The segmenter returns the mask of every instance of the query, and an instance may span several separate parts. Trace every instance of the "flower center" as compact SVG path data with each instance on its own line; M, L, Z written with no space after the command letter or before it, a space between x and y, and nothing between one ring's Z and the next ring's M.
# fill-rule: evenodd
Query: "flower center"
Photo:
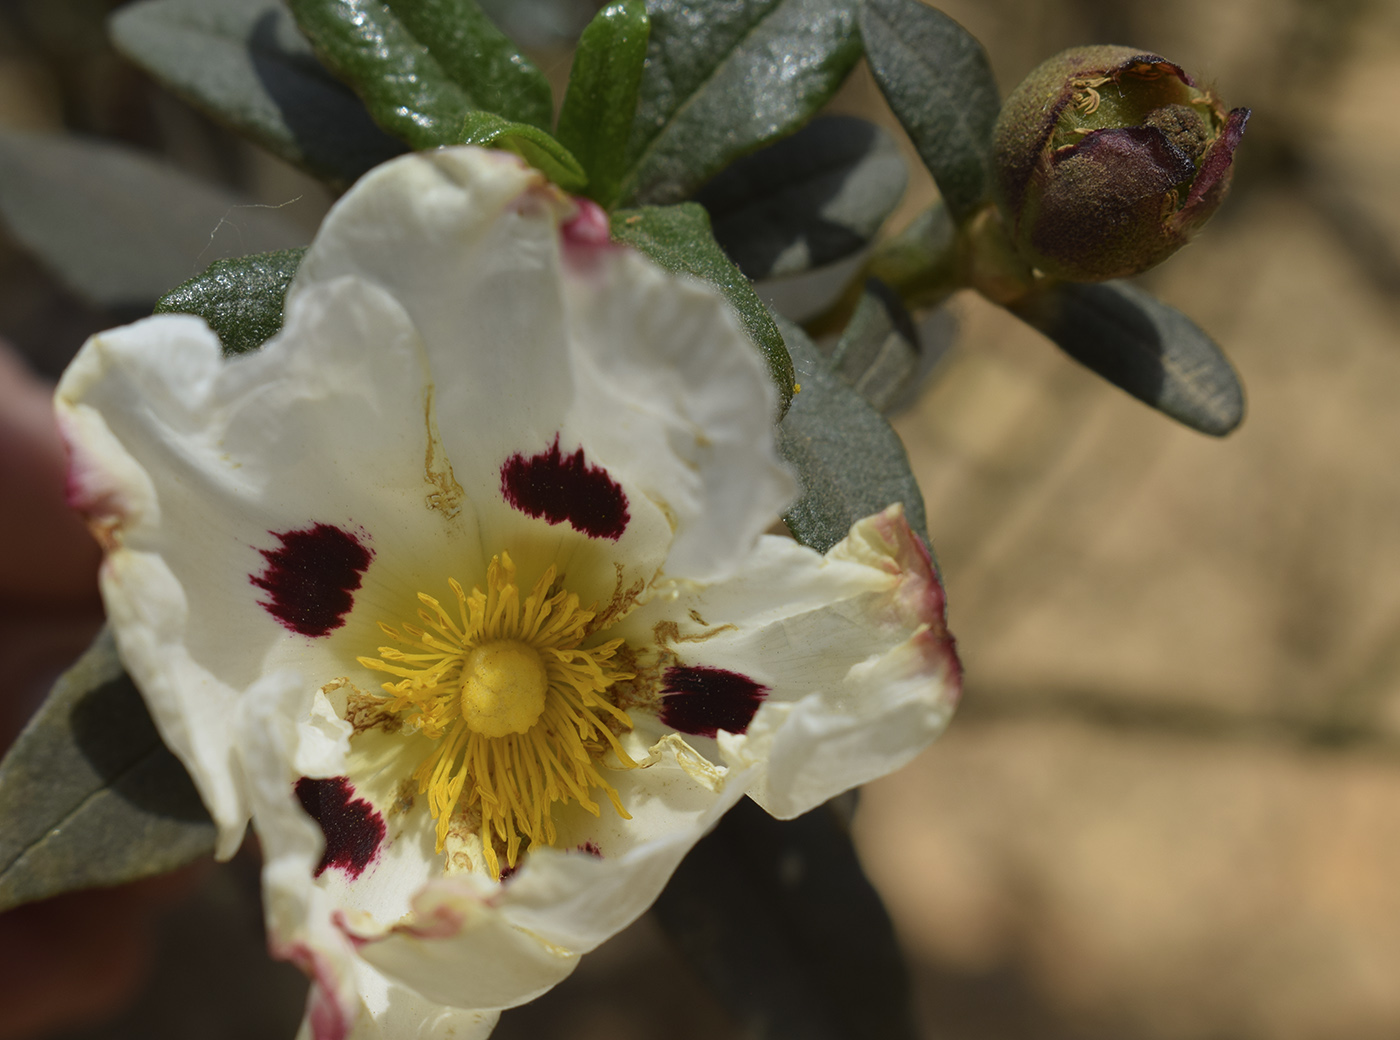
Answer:
M522 601L510 555L503 553L488 566L486 589L466 593L456 579L448 579L458 609L450 613L435 597L419 592L418 625L379 626L398 646L378 647L378 657L360 657L361 665L399 678L383 685L389 711L402 715L409 728L432 740L432 748L412 772L436 822L437 851L441 852L455 820L479 836L488 872L500 878L502 851L508 868L516 867L523 843L555 844L558 837L552 814L553 804L573 802L597 817L601 808L592 793L600 790L624 820L630 817L602 770L636 768L613 732L631 729L631 719L605 695L616 681L633 678L614 661L621 639L584 647L595 611L581 607L577 596L555 587L556 569L551 566Z
M515 641L481 644L471 651L462 670L461 693L461 711L468 727L473 731L488 737L500 737L527 732L545 711L548 686L548 672L538 652L529 646Z

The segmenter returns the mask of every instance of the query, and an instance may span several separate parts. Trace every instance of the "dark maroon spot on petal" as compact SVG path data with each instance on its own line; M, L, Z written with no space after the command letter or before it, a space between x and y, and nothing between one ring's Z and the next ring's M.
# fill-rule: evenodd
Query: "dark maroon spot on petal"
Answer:
M745 676L728 670L706 667L672 667L664 674L663 704L660 716L663 723L685 733L713 738L720 729L735 733L745 732L770 689Z
M352 879L358 878L379 849L387 835L384 820L368 801L354 797L354 790L346 777L315 779L303 777L296 782L295 792L303 808L320 827L325 838L325 851L314 873L318 878L329 866L341 869Z
M591 841L586 841L576 847L576 851L582 852L599 859L604 858L599 846L595 843Z
M506 500L514 507L530 516L544 519L552 525L568 520L574 529L592 537L616 540L623 534L630 518L625 492L603 469L586 463L582 447L569 456L561 454L557 434L550 449L528 458L516 453L501 467L501 487Z
M259 550L268 565L261 575L249 576L252 584L270 593L270 599L259 603L285 627L302 635L320 637L341 626L353 603L352 592L360 587L362 574L369 566L374 554L350 534L335 526L318 523L311 527L284 532L270 532L282 542L279 549Z

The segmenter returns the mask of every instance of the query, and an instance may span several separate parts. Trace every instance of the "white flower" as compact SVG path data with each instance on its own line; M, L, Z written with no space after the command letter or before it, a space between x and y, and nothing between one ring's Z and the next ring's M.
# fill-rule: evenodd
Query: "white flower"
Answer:
M930 559L896 507L862 521L826 556L764 533L795 490L773 447L774 396L755 353L718 296L609 242L606 218L593 204L568 199L511 156L466 148L408 156L374 170L332 209L287 294L284 330L255 354L224 360L216 336L196 317L164 315L93 337L64 376L57 399L72 460L69 489L107 549L101 585L123 659L220 826L219 854L231 855L251 814L266 856L265 888L272 945L316 978L305 1030L315 1037L470 1036L489 1032L498 1009L529 1000L566 976L579 957L644 912L688 849L744 793L785 818L907 762L946 725L959 675Z

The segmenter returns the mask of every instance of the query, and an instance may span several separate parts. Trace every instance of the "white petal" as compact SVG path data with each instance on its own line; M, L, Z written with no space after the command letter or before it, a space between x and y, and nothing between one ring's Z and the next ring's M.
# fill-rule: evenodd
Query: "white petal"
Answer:
M707 587L677 587L674 600L660 595L622 623L621 629L639 642L663 620L673 621L676 635L663 645L667 667L722 670L768 689L744 734L720 733L718 741L689 737L697 748L735 767L753 767L761 773L749 794L769 811L783 819L798 815L840 792L901 767L942 731L952 713L960 687L960 670L943 619L943 595L926 552L896 506L856 524L848 536L823 557L784 538L765 537L733 579Z
M733 772L716 791L699 782L674 745L669 743L654 766L615 775L617 786L640 828L634 833L622 822L587 832L604 848L600 859L583 852L543 848L527 856L519 872L501 887L472 874L433 882L414 901L412 917L378 937L358 933L363 958L390 977L409 983L430 1000L457 1006L503 1008L532 1000L572 972L578 957L627 926L650 907L685 854L743 794L756 772Z
M795 485L777 460L771 429L774 395L755 351L715 292L667 275L627 248L607 245L605 217L562 196L537 173L500 154L462 147L406 157L377 168L333 209L297 274L291 296L344 273L381 285L401 301L423 338L440 392L439 412L471 419L442 430L458 478L480 505L486 551L507 548L528 571L530 562L589 553L567 523L524 522L501 496L502 465L516 453L527 457L547 450L557 435L564 454L579 448L626 490L630 515L627 533L604 549L648 580L664 558L675 527L667 572L700 579L729 569L791 496ZM576 222L594 213L603 221L602 243L560 245ZM602 589L569 583L586 600L611 594L612 567L606 566ZM519 533L532 527L550 535L532 558Z

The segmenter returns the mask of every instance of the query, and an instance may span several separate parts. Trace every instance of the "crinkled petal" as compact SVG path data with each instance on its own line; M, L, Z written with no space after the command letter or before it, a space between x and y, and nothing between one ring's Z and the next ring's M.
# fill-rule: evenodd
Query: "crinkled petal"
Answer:
M605 807L600 821L580 812L560 820L563 849L541 848L528 855L519 871L501 888L475 875L433 881L414 901L412 916L377 937L358 934L364 959L390 977L402 979L432 1000L459 1006L505 1008L536 998L574 969L578 957L629 925L652 904L685 854L744 793L757 771L726 772L709 764L674 739L660 747L651 766L612 776L634 820L621 821ZM565 852L573 838L585 840Z
M424 468L430 442L427 367L416 336L400 307L382 291L344 279L302 296L289 309L283 334L256 354L224 361L217 339L198 318L162 315L90 339L60 383L56 402L71 455L70 495L106 545L102 590L124 662L143 691L166 741L188 767L220 828L220 852L236 849L248 811L232 753L230 715L237 693L270 669L292 664L307 677L344 675L347 643L373 646L374 638L348 622L363 601L375 617L396 617L411 605L425 573L440 574L443 545L456 545L465 571L480 567L474 518L466 508L453 515L432 507L433 482ZM277 605L279 591L261 586L289 535L315 529L332 530L345 546L357 546L372 563L343 591L331 572L329 593L343 592L346 611L326 610L309 628ZM313 555L288 567L290 593L321 564Z
M669 573L699 578L727 571L790 498L795 486L777 459L770 431L774 395L755 351L719 297L658 270L629 249L608 243L606 216L590 204L568 199L512 156L463 147L405 157L372 171L331 211L299 270L290 297L347 274L383 287L402 303L423 339L438 388L440 413L468 418L441 431L458 479L481 510L482 538L489 551L507 548L526 571L579 554L589 563L600 549L648 581L665 559ZM528 519L506 501L502 469L515 457L527 463L554 447L564 460L581 449L583 467L598 469L626 492L625 529L619 537L591 534L580 516L590 505L587 486L560 507L568 520ZM602 569L606 586L588 587L595 566L569 583L586 600L611 594L611 565Z
M943 593L926 550L896 506L856 523L848 537L823 556L783 538L765 537L733 578L707 587L679 585L674 598L659 595L618 626L638 642L658 632L656 658L663 691L654 725L689 724L693 745L734 767L754 767L760 774L749 794L782 819L800 815L838 793L900 767L938 735L949 720L960 690L960 668L944 622ZM717 741L698 732L706 719L706 704L677 706L668 696L685 697L686 676L714 677ZM752 720L726 730L733 707L718 696L735 690L750 695ZM683 692L666 695L670 683Z

